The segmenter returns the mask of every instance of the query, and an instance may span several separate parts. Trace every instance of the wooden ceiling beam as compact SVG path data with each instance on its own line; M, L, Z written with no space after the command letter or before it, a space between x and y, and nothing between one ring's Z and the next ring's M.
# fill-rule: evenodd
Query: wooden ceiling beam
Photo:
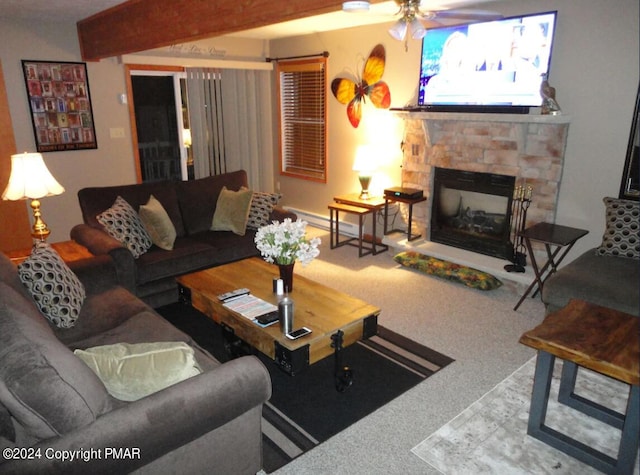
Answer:
M82 58L87 61L95 60L217 36L282 22L340 10L342 0L246 0L131 0L77 22L77 26Z

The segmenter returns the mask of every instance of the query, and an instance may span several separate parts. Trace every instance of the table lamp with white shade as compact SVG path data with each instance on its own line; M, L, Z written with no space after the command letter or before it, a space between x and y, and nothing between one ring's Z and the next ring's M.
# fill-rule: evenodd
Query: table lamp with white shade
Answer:
M353 170L358 172L358 176L361 187L360 199L369 199L369 185L373 174L378 167L377 152L374 146L368 145L362 145L358 147L353 167Z
M2 199L14 201L25 199L31 199L31 207L33 211L34 221L31 233L33 237L42 241L46 240L50 232L41 215L39 199L44 197L58 195L65 191L48 170L40 153L26 153L11 155L11 172L7 186L2 195Z

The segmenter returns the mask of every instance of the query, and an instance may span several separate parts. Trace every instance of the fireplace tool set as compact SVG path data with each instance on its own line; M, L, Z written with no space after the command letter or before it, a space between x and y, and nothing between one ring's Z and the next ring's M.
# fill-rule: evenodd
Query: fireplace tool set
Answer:
M514 190L514 196L512 206L512 217L513 243L512 264L505 265L504 268L507 272L514 272L523 273L525 270L527 254L522 233L525 231L527 211L531 203L531 199L533 190L531 186L516 186Z

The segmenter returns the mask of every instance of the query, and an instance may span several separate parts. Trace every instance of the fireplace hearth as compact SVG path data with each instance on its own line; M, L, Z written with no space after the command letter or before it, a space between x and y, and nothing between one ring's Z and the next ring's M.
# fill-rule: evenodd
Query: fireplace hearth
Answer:
M434 172L433 195L431 214L430 239L432 241L487 255L512 261L513 253L513 244L511 240L511 218L512 202L516 177L491 173L485 173L435 167Z

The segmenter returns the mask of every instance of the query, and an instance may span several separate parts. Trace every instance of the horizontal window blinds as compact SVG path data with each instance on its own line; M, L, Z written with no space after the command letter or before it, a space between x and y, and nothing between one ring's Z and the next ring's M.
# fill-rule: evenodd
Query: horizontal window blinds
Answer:
M278 64L280 106L281 168L283 173L326 182L326 62L324 58L300 62L296 61Z

